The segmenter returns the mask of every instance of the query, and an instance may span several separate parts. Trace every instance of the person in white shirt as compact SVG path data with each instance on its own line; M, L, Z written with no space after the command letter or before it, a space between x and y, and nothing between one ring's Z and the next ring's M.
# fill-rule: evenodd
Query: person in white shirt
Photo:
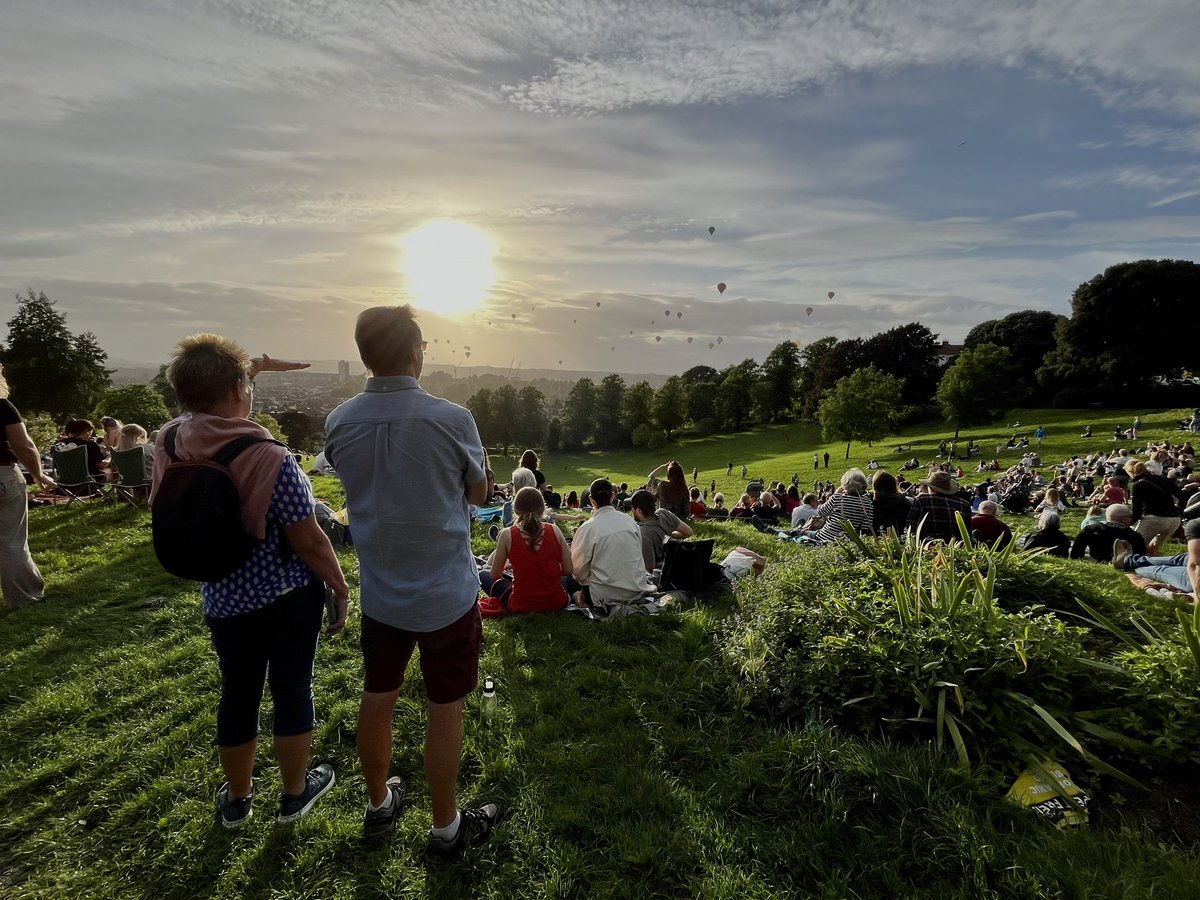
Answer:
M593 509L592 517L576 531L571 547L571 556L576 580L585 587L574 598L577 605L598 605L606 603L627 603L643 598L651 590L643 560L640 531L633 518L612 506L613 486L607 479L598 479L591 484L589 501Z
M802 528L816 512L817 497L814 493L809 493L804 496L800 505L793 510L791 517L791 527L794 529Z

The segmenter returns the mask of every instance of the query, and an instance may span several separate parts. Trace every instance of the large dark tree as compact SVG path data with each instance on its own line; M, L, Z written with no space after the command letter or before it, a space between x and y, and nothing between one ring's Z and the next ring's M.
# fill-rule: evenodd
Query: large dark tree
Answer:
M869 366L841 379L829 390L820 403L818 415L823 437L827 440L845 440L848 460L852 441L875 441L893 432L897 424L907 412L902 402L903 384L902 380Z
M595 403L595 442L598 447L610 449L628 445L631 429L626 431L623 420L623 404L626 388L624 379L618 374L610 374L604 378L596 390Z
M547 436L548 422L546 410L546 399L542 391L531 385L527 385L519 391L518 406L518 416L515 435L516 442L524 447L535 447L542 446Z
M1200 371L1200 317L1195 316L1196 300L1200 295L1200 265L1188 260L1143 260L1111 266L1104 273L1079 286L1072 296L1072 317L1060 323L1056 331L1057 344L1037 377L1046 386L1094 389L1099 395L1111 397L1143 389L1156 376L1175 376L1185 371Z
M720 378L718 371L710 366L704 365L697 365L684 372L680 377L684 384L689 386L701 382L718 382Z
M562 412L563 426L563 448L569 450L579 450L593 433L595 424L595 410L596 388L590 378L581 378L573 386L565 399Z
M746 359L741 363L724 371L717 393L717 418L722 424L735 429L741 428L751 419L753 394L759 373L757 363L752 359Z
M801 351L802 368L797 388L799 403L802 415L806 418L813 418L819 401L818 380L827 356L839 342L836 337L826 336L806 345Z
M104 367L107 356L90 332L74 335L68 330L65 316L54 308L55 304L44 294L31 291L25 296L17 295L18 313L8 323L9 332L6 346L0 349L0 361L4 366L13 401L22 410L47 412L56 418L87 415L93 410L110 384L111 371Z
M494 407L493 391L486 388L481 388L471 395L467 401L466 406L473 416L484 446L488 446L494 442L495 437L493 433Z
M1067 317L1048 311L1024 310L978 324L969 331L964 342L964 349L975 349L984 344L993 344L1007 349L1010 354L1012 376L1008 385L1010 392L1008 408L1019 405L1030 397L1037 384L1037 372L1046 362L1056 345L1056 330Z
M287 437L287 442L291 447L309 451L319 446L323 435L323 422L296 409L292 408L279 413L276 418ZM157 392L153 392L154 398L163 406L161 399ZM137 386L147 390L153 390L145 386Z
M867 360L880 371L904 379L904 402L911 405L927 405L933 400L941 375L938 357L938 336L921 323L910 323L877 334L865 341L862 350Z
M663 384L655 394L652 410L655 422L669 440L677 429L686 421L687 413L686 407L687 399L686 389L681 379L677 376L672 376Z
M756 412L760 420L774 422L791 416L797 393L802 366L800 348L790 340L779 343L761 364L759 377L754 394Z
M626 390L622 405L622 422L624 430L632 435L638 432L639 427L643 428L642 435L646 434L645 429L651 426L653 418L653 410L654 390L647 381L641 381Z

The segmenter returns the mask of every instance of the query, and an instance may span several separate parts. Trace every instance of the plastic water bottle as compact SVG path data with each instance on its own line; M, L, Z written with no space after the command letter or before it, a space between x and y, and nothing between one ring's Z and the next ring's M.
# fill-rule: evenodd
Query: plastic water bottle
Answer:
M497 704L495 684L494 680L490 677L485 677L480 709L480 715L481 725L485 727L490 727L494 718Z

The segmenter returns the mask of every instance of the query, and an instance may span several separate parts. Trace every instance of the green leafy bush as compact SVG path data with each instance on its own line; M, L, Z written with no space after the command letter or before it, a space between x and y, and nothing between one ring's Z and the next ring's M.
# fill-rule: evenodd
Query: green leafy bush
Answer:
M773 720L796 724L817 716L856 731L928 739L954 753L961 767L1023 765L1031 756L1077 754L1097 769L1119 775L1105 760L1144 762L1163 757L1178 761L1196 759L1200 718L1195 702L1194 660L1178 629L1166 637L1149 629L1128 636L1099 611L1120 611L1119 601L1077 578L1067 592L1048 597L1045 562L1011 549L938 545L926 550L916 540L892 538L812 551L739 588L740 613L721 638L739 701L748 709Z

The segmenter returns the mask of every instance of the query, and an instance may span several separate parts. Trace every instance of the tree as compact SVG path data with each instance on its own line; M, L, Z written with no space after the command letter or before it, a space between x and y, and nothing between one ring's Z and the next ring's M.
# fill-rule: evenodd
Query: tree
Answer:
M814 416L819 401L818 378L827 356L839 342L835 337L827 336L807 344L800 352L802 367L797 387L797 395L802 414L806 419Z
M717 417L721 423L734 429L740 429L750 418L753 399L753 392L758 373L757 363L750 358L724 372L717 392Z
M492 393L492 427L493 441L501 447L503 455L507 455L510 446L517 440L518 426L521 415L518 392L512 384L503 384Z
M880 371L905 379L904 402L911 405L926 405L933 401L942 373L938 358L938 336L925 326L918 323L911 323L876 334L864 342L863 353L866 359Z
M964 349L944 373L936 395L944 418L956 426L955 440L963 426L983 424L993 421L1011 406L1011 385L1013 366L1010 350L987 342L972 349Z
M685 385L689 386L703 382L719 382L720 378L719 374L716 369L706 365L697 365L687 370L680 376Z
M596 391L594 383L588 378L581 378L573 385L564 402L562 417L563 421L563 448L570 450L579 450L593 433L595 421L594 415Z
M642 381L627 389L622 404L622 421L624 429L631 435L631 439L636 446L645 446L645 440L637 441L639 427L652 427L654 391L647 381Z
M894 431L896 425L907 412L902 402L903 380L869 366L837 381L818 406L818 417L825 440L846 440L846 457L848 460L852 440L875 441Z
M542 391L531 385L527 385L520 390L518 398L518 416L515 439L517 443L526 447L542 446L546 440L548 424L546 410L546 398Z
M4 366L13 402L24 410L48 412L57 419L82 415L93 409L110 385L111 371L104 367L107 357L92 333L74 335L68 330L65 316L56 310L54 302L44 294L31 291L25 296L17 295L18 313L8 323L9 332L6 347L0 350L0 361Z
M1056 331L1067 317L1048 311L1025 310L978 324L969 331L963 345L965 349L975 349L987 343L1008 349L1011 356L1010 408L1019 406L1032 395L1037 383L1037 373L1056 346Z
M665 436L666 440L670 440L673 434L686 420L686 409L687 397L685 387L679 376L672 376L655 392L653 407L653 418Z
M157 375L151 380L150 385L162 398L165 405L173 414L178 413L180 408L177 395L167 376L167 364L162 364Z
M719 385L714 381L698 381L685 387L687 401L687 416L695 427L702 429L711 429L717 422L717 400L719 392Z
M619 374L610 374L603 379L596 392L594 417L595 421L594 435L597 446L608 449L629 445L631 429L626 431L623 420L623 403L626 390L624 379Z
M545 442L547 450L554 452L558 451L561 447L562 433L562 424L559 418L556 416L550 418L547 424Z
M137 423L150 432L159 428L172 417L160 395L147 384L129 384L106 391L92 414L93 420L98 421L105 416L110 416L126 424Z
M286 443L306 452L312 452L319 448L323 440L323 422L298 410L292 408L281 413L276 417L287 438Z
M837 381L868 365L869 361L865 353L865 342L859 338L838 341L822 355L818 369L814 376L812 392L806 399L805 411L816 414L821 400Z
M1165 259L1130 262L1113 266L1077 288L1072 297L1072 315L1056 328L1056 346L1037 376L1042 385L1085 388L1110 401L1134 397L1157 376L1171 377L1200 368L1200 319L1195 315L1194 302L1200 291L1200 263Z
M761 364L759 378L754 394L756 412L760 420L773 422L783 418L790 417L797 393L799 379L802 368L800 348L790 340L779 343Z
M494 442L493 426L494 404L492 390L485 388L481 388L469 397L466 404L467 409L471 412L481 437L482 442L485 447Z

